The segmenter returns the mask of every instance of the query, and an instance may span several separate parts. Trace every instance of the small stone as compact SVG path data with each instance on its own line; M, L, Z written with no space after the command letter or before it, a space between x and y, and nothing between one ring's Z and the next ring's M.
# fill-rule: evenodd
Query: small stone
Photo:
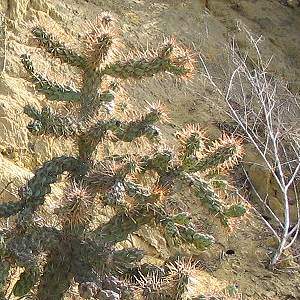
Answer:
M81 297L85 299L89 299L95 296L98 291L99 288L98 287L95 283L91 282L86 282L79 285L79 293Z
M97 299L104 300L120 300L121 298L119 294L113 291L109 290L104 290L100 291L97 295Z
M297 0L287 0L287 6L291 7L292 8L297 8L299 5L299 1Z
M273 237L272 235L272 237L265 239L265 244L266 246L276 248L278 245L278 239L277 241L276 237Z
M266 296L270 299L275 299L276 295L276 292L272 291L268 291L270 292L267 292Z

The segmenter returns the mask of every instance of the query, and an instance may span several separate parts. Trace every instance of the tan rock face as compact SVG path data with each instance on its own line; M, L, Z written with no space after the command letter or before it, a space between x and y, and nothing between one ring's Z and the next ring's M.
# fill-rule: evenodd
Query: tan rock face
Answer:
M7 12L7 17L14 21L21 22L25 19L27 14L28 10L32 8L36 10L47 12L49 11L49 5L46 1L42 0L5 0L7 1L2 1L1 5L1 9Z
M30 2L30 0L8 0L8 7L9 11L8 11L10 20L11 19L14 19L23 20L24 16L25 16L27 11L28 5Z
M278 185L275 179L267 167L261 166L263 165L253 164L249 169L249 176L256 191L265 202L282 221L284 220L284 202L282 194ZM290 210L291 222L296 224L297 220L297 210L295 198L296 196L294 192L291 190L289 194L290 198ZM260 201L258 201L258 197L253 190L253 196L260 204ZM268 214L267 209L266 212Z
M33 175L29 171L19 167L10 161L0 156L0 166L1 170L0 175L0 190L1 194L0 198L0 202L17 201L19 200L18 193L17 195L18 189Z
M6 23L4 15L0 13L0 74L4 71L6 58Z
M145 241L152 247L156 250L160 257L165 258L169 257L170 255L165 238L164 238L159 230L154 230L148 226L143 226L137 233L137 235L141 237ZM139 248L139 247L138 243L134 244L135 247Z
M33 177L33 173L28 170L29 169L23 168L18 166L8 159L4 158L0 153L0 170L1 168L0 177L0 203L4 202L15 201L19 201L20 199L18 195L18 191L20 187L24 186L27 181L32 177ZM51 196L49 200L55 202L62 198L62 187L58 185L52 185L52 192Z

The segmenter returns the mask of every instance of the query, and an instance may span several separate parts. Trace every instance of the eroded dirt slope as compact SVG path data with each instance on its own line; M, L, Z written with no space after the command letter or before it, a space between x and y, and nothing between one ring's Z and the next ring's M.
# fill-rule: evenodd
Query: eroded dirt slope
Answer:
M232 35L236 35L239 45L248 51L243 34L239 32L239 22L247 25L250 30L264 36L264 56L274 56L271 66L272 70L289 81L291 90L298 94L300 90L300 8L293 9L282 5L276 0L228 1L214 0L210 1L210 10L205 9L204 1L148 0L113 0L109 1L93 0L67 0L63 1L31 0L2 0L0 7L7 19L5 58L5 70L1 73L0 88L0 190L10 182L12 182L1 195L1 201L16 199L17 188L30 176L32 171L45 160L57 155L73 152L72 142L31 137L26 130L27 119L22 112L24 105L30 103L40 107L48 103L44 97L35 92L32 86L26 79L26 74L19 61L19 55L27 51L34 57L38 68L54 78L67 83L76 78L75 71L48 58L34 46L29 37L27 26L32 22L41 23L72 45L76 45L81 36L82 29L86 20L92 20L96 15L104 10L110 10L119 17L122 31L124 44L130 49L146 47L148 43L154 46L166 36L172 35L204 57L209 67L218 70L223 47ZM230 232L220 231L217 224L207 225L205 218L206 213L194 203L186 193L181 193L174 199L180 203L184 202L193 213L195 220L199 220L199 225L215 235L220 243L211 250L198 257L202 266L194 293L214 294L233 284L238 285L238 292L231 299L300 299L300 276L295 265L289 265L285 270L278 272L270 272L265 267L272 245L272 240L264 227L251 213ZM221 133L213 124L224 117L218 108L223 103L213 95L210 88L203 79L200 62L195 78L187 84L176 83L171 79L148 80L142 83L124 84L130 98L130 104L141 111L147 102L159 100L167 106L174 125L162 127L163 134L172 141L174 132L185 123L200 123L215 138ZM157 258L168 254L164 241L154 233L144 230L133 239L136 245L141 245ZM234 255L226 255L226 250L234 250ZM60 104L52 105L61 110ZM211 92L211 99L206 98ZM69 74L64 76L58 74Z

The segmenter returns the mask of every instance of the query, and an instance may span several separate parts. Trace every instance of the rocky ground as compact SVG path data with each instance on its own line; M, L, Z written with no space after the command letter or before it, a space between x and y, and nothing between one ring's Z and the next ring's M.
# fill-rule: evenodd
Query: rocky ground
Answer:
M54 34L63 38L65 42L76 47L86 21L91 20L103 10L112 12L119 18L124 45L131 50L157 44L163 37L172 35L204 58L208 66L214 70L226 68L226 60L220 65L224 56L222 52L230 38L234 35L240 47L252 53L240 28L244 25L255 34L263 36L264 57L274 57L270 65L271 70L288 81L290 90L295 93L300 93L300 7L284 1L270 0L214 0L208 1L209 6L205 9L205 1L197 0L186 1L178 0L64 0L0 0L0 8L6 20L0 22L0 73L0 179L1 201L17 200L17 189L32 175L32 171L44 161L52 157L73 152L72 143L64 140L53 140L46 138L32 138L26 130L27 118L21 111L28 102L39 107L47 103L46 99L35 92L32 86L26 79L26 74L19 60L20 54L26 52L31 54L39 69L44 71L48 76L67 83L76 78L75 70L58 64L36 48L29 34L30 23L40 23ZM300 299L300 285L299 266L286 257L283 268L271 272L265 268L274 242L265 228L249 207L249 214L230 232L221 231L216 225L207 226L205 212L200 208L184 192L177 195L175 200L185 204L199 224L215 235L219 242L213 249L198 256L199 270L190 293L200 294L222 295L229 299ZM162 127L163 135L172 142L175 129L187 123L200 123L214 137L220 136L220 130L213 124L226 118L221 110L222 101L216 97L203 77L203 68L199 61L195 78L187 83L177 83L172 80L150 80L140 83L126 83L124 87L130 97L130 104L137 109L143 109L147 101L159 100L167 106L173 125ZM168 255L169 251L163 238L157 233L144 229L133 237L133 243L147 250L150 256L158 260ZM58 104L54 104L55 109L64 109ZM55 194L59 196L59 188Z

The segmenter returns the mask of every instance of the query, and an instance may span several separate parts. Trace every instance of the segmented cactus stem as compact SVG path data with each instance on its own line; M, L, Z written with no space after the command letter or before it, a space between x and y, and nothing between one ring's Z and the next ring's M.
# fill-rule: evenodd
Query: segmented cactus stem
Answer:
M42 47L48 52L55 57L59 58L62 62L70 64L70 65L78 67L83 68L86 66L86 59L72 50L67 48L65 44L60 42L54 38L51 34L47 33L45 29L39 26L35 26L37 27L33 27L31 31L33 35L39 43L41 47Z
M73 137L79 134L83 130L83 126L75 122L75 120L69 117L64 117L53 113L50 107L45 107L40 111L30 105L24 106L24 113L35 120L29 124L28 124L27 128L32 134L37 135L41 135L46 134L51 135L57 137Z
M46 96L48 100L55 101L75 102L79 102L81 94L78 90L73 87L60 84L52 81L35 71L30 56L24 53L21 57L21 61L23 65L31 77L31 79L38 91L42 93Z
M37 282L37 281L39 277L39 271L38 267L33 267L31 268L26 268L21 274L19 279L15 284L12 291L14 295L14 296L21 297L26 296Z
M13 215L15 215L25 207L25 202L21 201L17 202L12 202L4 203L0 204L0 218L7 218Z
M62 255L62 253L51 252L48 256L46 265L44 266L43 271L37 290L37 299L52 300L61 300L68 289L70 285L71 279L70 273L71 269L71 256L66 255Z
M74 175L78 176L83 175L86 171L86 166L79 160L73 157L61 156L48 161L39 169L35 173L34 178L30 179L25 187L20 190L20 194L22 201L25 201L27 206L28 204L32 209L36 209L40 205L44 203L46 195L52 191L50 185L54 183L58 180L58 176L63 174L66 171Z

